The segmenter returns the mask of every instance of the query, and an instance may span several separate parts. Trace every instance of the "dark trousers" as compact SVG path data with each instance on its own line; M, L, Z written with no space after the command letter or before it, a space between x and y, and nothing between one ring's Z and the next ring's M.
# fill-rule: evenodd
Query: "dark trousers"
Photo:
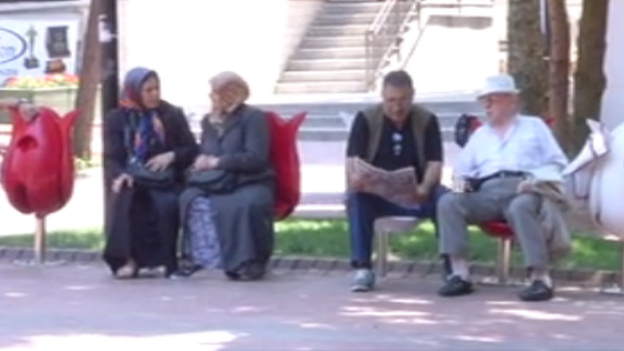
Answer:
M179 227L178 192L174 189L169 190L147 189L136 185L131 189L124 189L119 193L111 196L106 243L103 255L113 274L132 259L139 268L150 268L165 266L168 275L172 273L177 269L177 243Z
M438 186L431 193L431 197L427 203L422 204L411 207L405 207L395 204L375 195L359 192L352 192L348 194L347 203L347 212L351 245L351 260L353 268L363 268L370 269L372 266L371 258L372 258L374 235L374 221L378 218L386 216L400 216L415 217L423 219L431 219L434 224L436 236L438 235L438 229L436 211L437 201L450 190L442 186ZM444 256L445 271L450 272L448 259Z

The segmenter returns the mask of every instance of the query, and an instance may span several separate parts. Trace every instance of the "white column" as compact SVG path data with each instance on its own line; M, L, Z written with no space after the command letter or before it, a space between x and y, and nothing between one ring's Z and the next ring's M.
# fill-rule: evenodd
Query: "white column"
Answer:
M607 45L605 61L605 72L607 79L607 87L603 97L601 120L610 128L614 128L624 121L624 42L622 39L622 33L624 33L624 21L621 20L624 18L624 1L620 0L611 0L610 4L608 20L607 39Z

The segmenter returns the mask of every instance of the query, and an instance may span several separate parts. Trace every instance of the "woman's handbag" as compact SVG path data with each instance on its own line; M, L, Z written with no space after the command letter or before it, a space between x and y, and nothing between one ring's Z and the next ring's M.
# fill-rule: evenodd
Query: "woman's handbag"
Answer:
M148 169L143 163L137 162L131 162L125 171L133 178L136 183L147 187L160 188L165 188L174 185L175 181L175 171L171 167L161 171L153 171Z
M144 163L134 158L133 145L137 122L132 115L124 127L124 143L130 162L127 163L126 171L134 180L137 184L153 188L165 188L173 186L175 183L175 170L171 167L161 171L153 171L147 168Z
M223 193L229 193L235 188L237 179L235 174L224 170L212 169L211 170L195 171L189 172L187 176L187 183L191 186L196 187L208 193L216 194Z

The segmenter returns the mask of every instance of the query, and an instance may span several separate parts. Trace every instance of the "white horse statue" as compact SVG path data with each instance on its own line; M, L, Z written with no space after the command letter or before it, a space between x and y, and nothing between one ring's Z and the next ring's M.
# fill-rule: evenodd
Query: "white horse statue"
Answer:
M606 233L624 240L624 122L610 132L605 126L596 121L587 119L587 123L590 129L590 135L579 155L569 164L563 172L566 182L568 194L573 203L587 208L595 224Z

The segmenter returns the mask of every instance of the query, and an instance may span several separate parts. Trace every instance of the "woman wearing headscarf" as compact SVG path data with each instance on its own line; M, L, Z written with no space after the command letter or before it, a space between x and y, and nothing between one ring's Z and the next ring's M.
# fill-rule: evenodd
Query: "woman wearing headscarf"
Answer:
M179 228L179 194L182 189L183 173L192 163L197 154L197 146L183 111L161 99L159 78L156 72L145 68L134 68L126 74L120 107L109 114L104 121L104 164L109 202L108 217L106 221L106 242L103 258L116 277L137 277L141 269L165 268L165 273L168 277L177 270L177 243Z
M222 72L210 80L213 111L203 119L200 152L187 177L188 187L181 196L181 206L184 234L184 250L191 262L178 273L183 276L189 276L201 268L221 268L231 280L256 280L264 277L265 269L273 250L274 231L273 227L274 173L269 159L270 143L270 130L264 112L244 103L250 95L248 85L240 76L232 72Z

